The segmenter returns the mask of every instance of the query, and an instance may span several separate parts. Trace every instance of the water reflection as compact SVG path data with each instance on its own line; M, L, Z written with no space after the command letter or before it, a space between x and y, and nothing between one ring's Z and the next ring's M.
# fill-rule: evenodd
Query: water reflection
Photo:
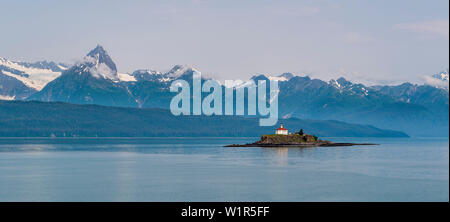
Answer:
M284 147L279 147L275 148L271 148L275 150L275 156L274 154L276 164L282 166L284 166L288 164L288 148Z
M302 157L306 156L306 154L311 152L316 149L314 148L316 147L304 147L300 148L296 147L273 147L267 148L261 148L273 161L275 164L281 166L285 166L289 164L289 156L294 157L298 157L302 158Z

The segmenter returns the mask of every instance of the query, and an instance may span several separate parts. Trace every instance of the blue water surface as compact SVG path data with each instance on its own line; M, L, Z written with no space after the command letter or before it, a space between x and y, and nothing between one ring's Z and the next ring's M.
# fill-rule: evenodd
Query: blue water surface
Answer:
M376 146L330 147L304 148L227 148L222 146L229 144L253 142L259 138L60 138L0 138L0 201L449 201L449 138L325 138L339 142L371 142L381 144Z

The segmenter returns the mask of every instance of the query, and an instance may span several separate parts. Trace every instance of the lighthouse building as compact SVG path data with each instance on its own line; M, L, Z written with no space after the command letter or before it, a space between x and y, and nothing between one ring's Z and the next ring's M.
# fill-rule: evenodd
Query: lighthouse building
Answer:
M275 134L280 135L288 135L288 130L282 126L284 125L282 124L280 124L280 127L276 129L276 130Z

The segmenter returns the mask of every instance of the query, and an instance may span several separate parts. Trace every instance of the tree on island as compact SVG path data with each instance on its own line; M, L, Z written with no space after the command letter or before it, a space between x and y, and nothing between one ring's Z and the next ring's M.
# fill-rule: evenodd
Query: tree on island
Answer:
M301 130L298 132L299 135L303 135L304 134L303 129L299 129Z

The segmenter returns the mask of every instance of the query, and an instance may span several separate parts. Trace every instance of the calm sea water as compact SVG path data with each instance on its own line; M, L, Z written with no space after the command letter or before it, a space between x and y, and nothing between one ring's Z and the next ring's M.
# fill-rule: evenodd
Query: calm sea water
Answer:
M449 138L409 138L405 139L381 138L327 138L341 142L375 142L381 145L375 146L333 147L311 148L224 148L224 144L245 143L254 141L258 138L150 138L66 139L12 139L2 138L0 142L0 201L449 201Z

